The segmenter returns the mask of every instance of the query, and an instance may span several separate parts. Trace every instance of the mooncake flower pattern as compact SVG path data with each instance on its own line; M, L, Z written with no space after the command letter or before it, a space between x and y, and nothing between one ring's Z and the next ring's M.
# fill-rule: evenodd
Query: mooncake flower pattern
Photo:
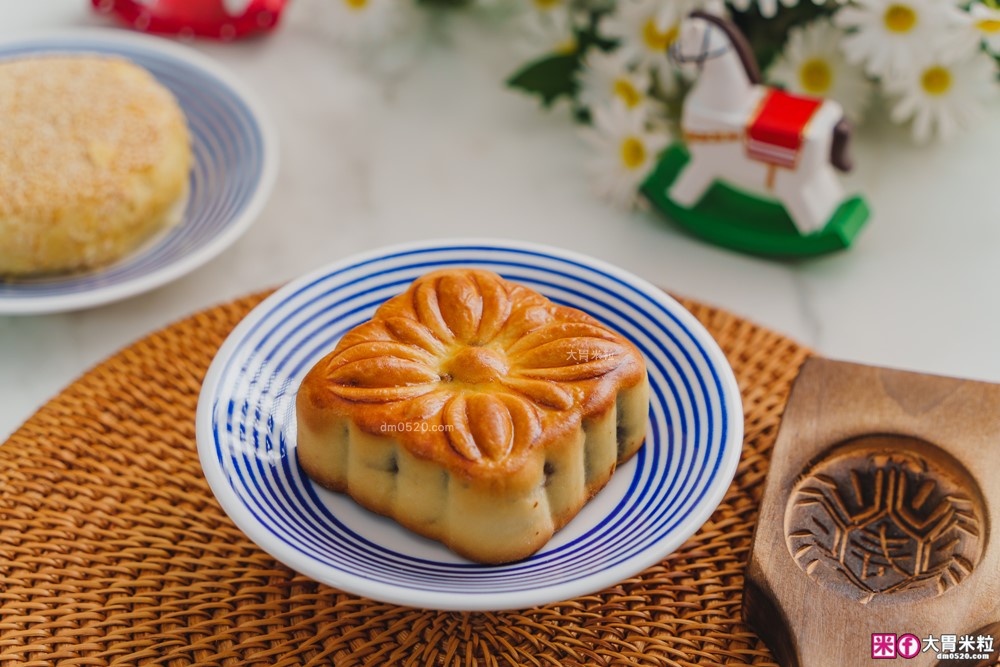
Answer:
M536 444L548 419L580 420L600 392L600 379L644 372L638 351L595 319L577 310L558 306L528 288L504 281L500 276L484 270L443 270L426 275L412 284L408 291L382 304L372 319L349 332L341 341L325 368L329 389L338 397L353 404L383 404L387 421L414 425L411 431L441 435L456 455L474 463L498 463Z

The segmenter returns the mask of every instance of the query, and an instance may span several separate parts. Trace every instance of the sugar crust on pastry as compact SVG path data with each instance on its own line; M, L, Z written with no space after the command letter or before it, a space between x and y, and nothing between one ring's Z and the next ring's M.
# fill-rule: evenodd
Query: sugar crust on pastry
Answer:
M187 192L192 156L186 120L173 95L143 68L122 59L98 56L46 56L0 62L0 275L21 275L82 270L99 266L119 258L161 228L178 219Z
M647 374L642 355L632 343L582 311L558 305L533 291L484 270L448 269L421 276L402 294L385 302L370 320L347 333L332 352L314 366L303 381L297 397L298 457L303 470L322 486L347 494L363 505L480 563L499 563L525 558L540 548L606 484L617 466L637 452L645 437L649 397Z

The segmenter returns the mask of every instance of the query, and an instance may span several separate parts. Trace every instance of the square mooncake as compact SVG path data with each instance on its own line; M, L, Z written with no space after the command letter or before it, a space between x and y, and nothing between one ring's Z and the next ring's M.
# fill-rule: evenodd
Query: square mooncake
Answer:
M616 468L639 449L645 437L650 390L643 356L630 341L580 310L556 304L536 292L485 270L449 269L433 272L414 281L405 292L380 305L372 319L354 328L307 374L297 395L298 455L303 471L324 487L348 494L364 507L384 515L474 561L492 564L522 559L537 551L607 483Z

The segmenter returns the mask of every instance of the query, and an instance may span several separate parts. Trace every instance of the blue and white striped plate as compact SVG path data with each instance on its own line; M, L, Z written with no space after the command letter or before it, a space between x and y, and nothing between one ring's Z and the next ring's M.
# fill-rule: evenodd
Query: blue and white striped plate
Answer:
M212 490L231 518L258 545L294 569L337 588L379 600L419 607L461 610L522 608L587 594L616 583L660 561L700 528L721 500L736 470L742 444L742 408L738 386L723 354L706 330L679 304L651 284L606 263L558 249L510 241L476 240L430 242L394 247L347 259L292 282L262 303L234 331L221 348L206 377L198 405L197 434L201 462ZM417 277L440 267L482 267L537 290L554 301L582 309L630 338L646 356L652 390L646 444L545 548L525 561L496 566L476 565L312 482L301 471L296 456L295 395L307 371L333 348L345 331L370 318L379 304L402 291Z
M193 270L223 251L249 227L261 210L271 190L277 170L277 148L273 130L254 95L223 68L189 48L158 38L106 29L81 29L16 38L0 42L0 61L49 54L102 54L123 57L145 68L174 94L185 114L191 131L194 162L190 183L190 196L182 222L115 264L92 272L39 279L0 281L0 314L55 312L96 306L150 290Z

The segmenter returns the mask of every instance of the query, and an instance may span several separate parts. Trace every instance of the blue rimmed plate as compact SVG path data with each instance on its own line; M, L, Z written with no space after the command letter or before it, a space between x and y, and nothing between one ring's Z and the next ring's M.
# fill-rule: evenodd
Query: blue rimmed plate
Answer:
M56 312L96 306L150 290L191 271L220 253L240 236L257 217L271 191L277 169L277 147L274 132L256 97L226 70L191 49L162 39L112 30L82 29L15 38L0 43L0 60L54 54L102 54L123 57L147 69L175 95L189 122L194 156L189 200L180 223L114 264L92 272L46 278L0 281L0 314Z
M459 610L493 610L528 607L591 593L618 582L660 561L700 528L721 500L736 470L742 444L742 408L738 386L725 358L711 336L683 307L654 286L622 270L596 260L553 248L500 240L434 241L393 247L342 261L286 285L251 312L223 344L204 381L197 414L198 449L206 478L222 506L238 526L267 552L296 570L337 588L376 599L410 606ZM347 497L324 490L303 474L296 457L295 393L304 376L350 328L370 318L378 306L428 271L449 267L482 267L539 291L556 302L583 309L631 339L646 357L652 391L646 444L548 545L527 560L494 567L474 564L386 519L364 510Z

